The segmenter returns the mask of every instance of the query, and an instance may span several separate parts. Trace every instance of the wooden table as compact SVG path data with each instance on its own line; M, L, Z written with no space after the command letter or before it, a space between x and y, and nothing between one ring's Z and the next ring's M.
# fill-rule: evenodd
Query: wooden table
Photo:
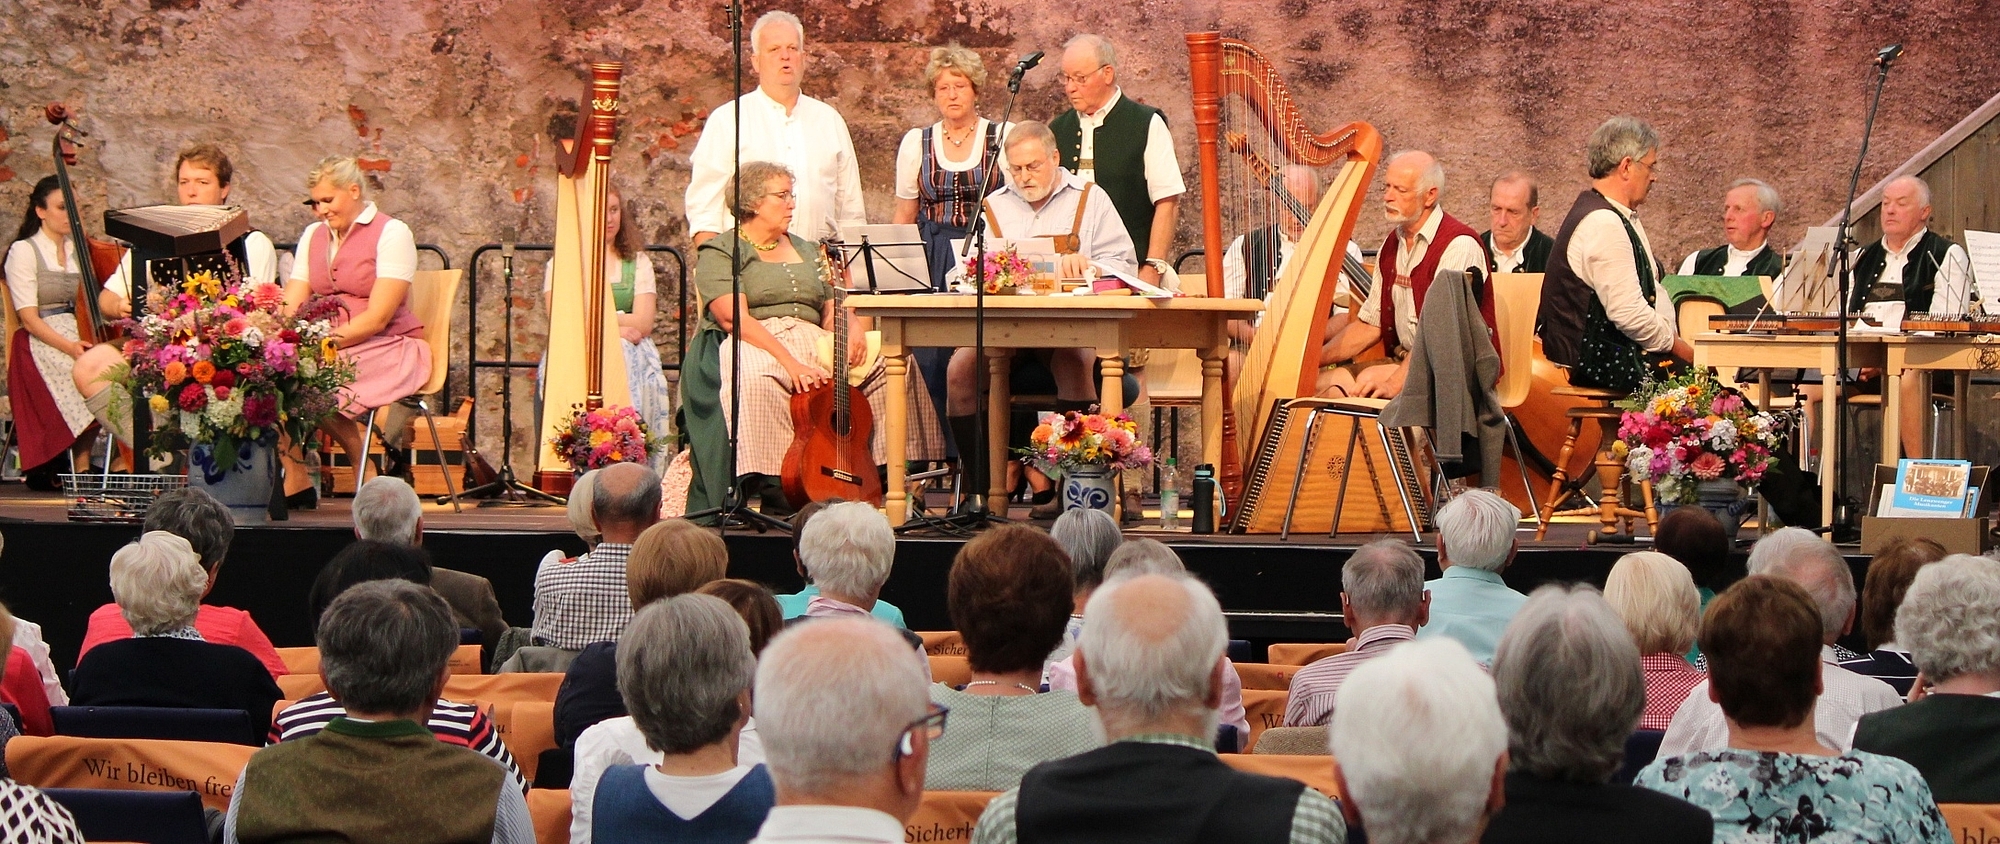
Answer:
M1219 463L1221 451L1221 419L1226 396L1223 375L1229 344L1227 321L1247 318L1264 307L1260 300L1187 297L1156 301L1133 296L987 296L985 311L985 346L989 378L988 427L989 501L1005 501L1006 446L1010 399L1008 381L1013 351L1032 348L1094 348L1102 368L1099 401L1105 413L1115 414L1124 408L1122 356L1131 349L1195 349L1203 362L1202 417L1202 453L1206 462ZM908 505L904 479L907 428L906 383L909 353L916 348L974 346L974 296L961 294L851 295L845 301L857 314L872 318L883 339L881 350L888 372L887 465L886 509L892 523L901 524L907 517Z
M1840 401L1837 380L1839 368L1837 338L1833 335L1775 335L1708 332L1689 338L1694 350L1694 365L1699 367L1816 368L1821 371L1824 394L1829 400L1821 402L1821 449L1822 525L1833 523L1833 504L1838 483L1839 448L1834 435ZM1878 335L1850 334L1848 338L1848 367L1886 367L1885 337ZM1758 408L1769 408L1769 372L1760 377L1752 393ZM1893 415L1893 408L1888 408L1884 415ZM1885 437L1891 426L1885 422Z
M1885 353L1884 421L1882 428L1883 462L1893 464L1900 445L1901 380L1907 372L1949 371L1954 373L1954 431L1949 457L1967 460L1969 411L1966 406L1971 371L2000 371L2000 335L1970 335L1952 336L1898 335L1882 338ZM1938 443L1931 443L1932 456L1944 456L1945 452Z

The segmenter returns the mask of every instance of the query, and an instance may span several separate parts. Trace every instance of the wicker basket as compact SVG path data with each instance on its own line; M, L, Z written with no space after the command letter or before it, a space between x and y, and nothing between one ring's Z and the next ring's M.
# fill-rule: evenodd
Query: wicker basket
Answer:
M162 493L187 486L186 475L143 475L87 473L83 474L63 474L61 478L65 492L71 497L67 513L69 521L125 523L140 523L151 504Z

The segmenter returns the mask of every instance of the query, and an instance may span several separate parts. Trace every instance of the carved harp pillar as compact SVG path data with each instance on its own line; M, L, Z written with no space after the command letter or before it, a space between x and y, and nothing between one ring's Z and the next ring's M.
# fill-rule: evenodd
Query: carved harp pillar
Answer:
M575 138L563 140L558 151L557 215L551 265L550 319L535 485L554 492L568 489L571 468L548 443L558 428L565 424L576 409L631 404L628 383L605 266L609 240L605 227L611 153L615 141L622 63L612 62L593 63Z
M1226 448L1219 471L1234 502L1247 466L1275 406L1281 401L1313 394L1326 321L1342 271L1345 251L1381 153L1381 137L1371 125L1357 121L1323 133L1310 129L1294 97L1269 61L1246 43L1208 32L1187 34L1202 195L1201 213L1209 295L1224 296L1221 261L1228 243L1236 237L1276 226L1298 236L1294 254L1279 273L1275 244L1268 265L1268 305L1233 391L1230 426L1238 432L1235 449Z

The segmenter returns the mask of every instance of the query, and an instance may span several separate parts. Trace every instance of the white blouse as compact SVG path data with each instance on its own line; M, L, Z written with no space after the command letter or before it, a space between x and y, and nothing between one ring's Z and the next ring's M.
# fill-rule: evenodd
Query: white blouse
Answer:
M416 248L413 233L406 223L398 219L391 219L383 229L377 242L376 277L409 281L413 279L418 265ZM324 222L315 222L307 227L298 238L290 281L310 282L313 258L313 243L318 230L325 227ZM370 223L378 212L375 203L369 202L355 221L356 225ZM329 261L336 257L340 246L340 238L331 238Z

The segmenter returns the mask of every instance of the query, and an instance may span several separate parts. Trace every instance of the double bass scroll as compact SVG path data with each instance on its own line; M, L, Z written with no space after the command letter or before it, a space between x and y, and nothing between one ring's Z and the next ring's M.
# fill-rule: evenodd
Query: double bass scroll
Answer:
M93 344L114 339L122 333L110 325L101 312L99 298L104 282L117 272L125 253L124 248L112 242L88 237L84 229L68 168L76 163L80 137L85 133L70 122L71 113L63 103L52 103L45 110L44 117L56 127L52 153L57 178L71 232L71 244L79 261L89 265L78 269L82 279L77 292L77 329L80 340Z

